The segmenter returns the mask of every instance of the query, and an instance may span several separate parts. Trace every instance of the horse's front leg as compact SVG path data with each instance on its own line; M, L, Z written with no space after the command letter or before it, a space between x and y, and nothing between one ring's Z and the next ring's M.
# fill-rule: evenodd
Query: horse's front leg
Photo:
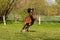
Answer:
M21 32L26 30L26 25L24 25L24 26L21 30Z

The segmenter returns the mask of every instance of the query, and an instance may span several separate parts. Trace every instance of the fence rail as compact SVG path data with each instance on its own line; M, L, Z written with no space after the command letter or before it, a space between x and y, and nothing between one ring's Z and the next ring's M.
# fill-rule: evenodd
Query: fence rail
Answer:
M60 21L60 16L41 16L41 21Z

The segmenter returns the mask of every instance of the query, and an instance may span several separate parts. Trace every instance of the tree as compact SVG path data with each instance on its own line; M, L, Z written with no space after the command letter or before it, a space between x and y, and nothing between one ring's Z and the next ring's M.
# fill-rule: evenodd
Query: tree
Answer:
M0 10L0 16L1 20L3 20L5 26L6 24L6 18L9 13L10 12L12 8L12 4L14 3L14 0L1 0L1 2L0 0L1 4L0 7L1 5Z
M60 17L60 0L57 0L57 12Z

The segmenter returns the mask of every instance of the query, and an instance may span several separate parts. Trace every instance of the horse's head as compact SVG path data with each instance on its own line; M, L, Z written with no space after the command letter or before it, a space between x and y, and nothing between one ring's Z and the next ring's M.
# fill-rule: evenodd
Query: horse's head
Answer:
M28 10L27 10L30 15L32 15L34 10L33 8L28 8Z

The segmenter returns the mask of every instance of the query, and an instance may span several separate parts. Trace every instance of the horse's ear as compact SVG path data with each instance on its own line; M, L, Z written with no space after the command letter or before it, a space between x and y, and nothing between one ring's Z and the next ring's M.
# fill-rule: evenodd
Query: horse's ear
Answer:
M29 8L28 7L27 12L30 13L31 8Z
M27 10L29 14L31 9L33 12L34 10L34 8L28 8Z
M34 11L34 8L31 9Z

